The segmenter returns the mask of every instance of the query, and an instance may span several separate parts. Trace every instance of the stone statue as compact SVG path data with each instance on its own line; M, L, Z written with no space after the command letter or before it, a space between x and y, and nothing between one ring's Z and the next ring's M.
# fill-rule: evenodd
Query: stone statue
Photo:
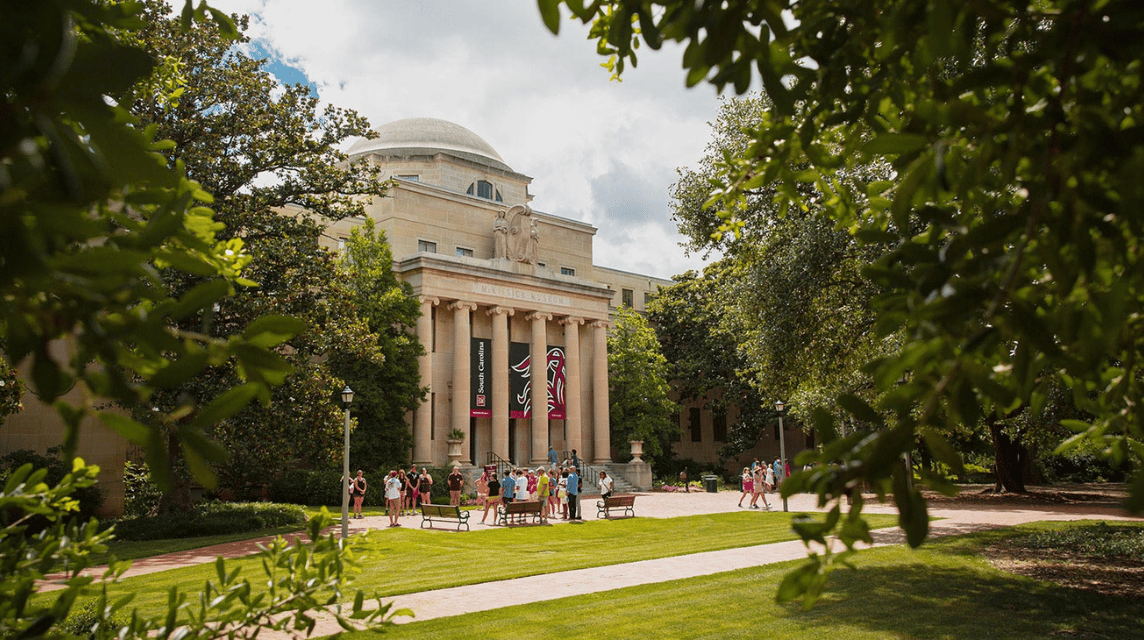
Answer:
M495 242L494 257L498 259L503 259L508 258L508 245L509 223L507 217L507 211L501 209L494 221L494 236Z
M500 231L500 217L498 213L498 221L494 222L494 232L500 234L497 238L497 250L499 253L499 244L501 236L505 238L505 258L518 262L525 262L536 266L538 258L539 231L531 210L527 205L514 205L503 213L507 222L507 234Z

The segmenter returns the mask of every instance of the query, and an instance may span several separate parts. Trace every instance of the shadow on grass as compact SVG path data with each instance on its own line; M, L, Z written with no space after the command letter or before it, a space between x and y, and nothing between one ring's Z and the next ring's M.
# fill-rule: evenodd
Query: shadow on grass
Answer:
M838 620L879 634L923 638L972 638L992 637L1035 638L1056 635L1084 634L1088 637L1137 638L1144 627L1144 610L1134 598L1104 596L1008 574L979 563L951 562L937 553L931 562L874 566L860 561L860 571L838 571L832 578L827 597L810 611L794 613L809 629L818 626L834 628Z

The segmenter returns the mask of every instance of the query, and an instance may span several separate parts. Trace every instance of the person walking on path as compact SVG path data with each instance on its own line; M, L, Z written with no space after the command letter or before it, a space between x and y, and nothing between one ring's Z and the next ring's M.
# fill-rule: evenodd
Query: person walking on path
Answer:
M573 466L570 470L567 483L568 501L569 521L581 520L579 508L579 476L577 472L577 467Z
M419 476L418 487L419 496L422 504L431 504L431 496L433 481L432 477L429 473L427 467L423 467L421 475Z
M497 507L501 499L500 495L501 485L495 474L495 469L489 476L487 487L487 498L485 504L481 522L485 523L489 509L492 508L494 513L494 524L497 516Z
M401 482L396 471L390 471L385 484L385 492L386 496L388 513L390 522L389 527L395 527L400 526L397 521L399 516L401 495Z
M461 474L458 467L455 466L447 478L447 485L450 496L450 505L456 506L460 506L460 498L464 483L464 478Z
M353 499L353 518L358 519L363 518L362 511L362 504L368 483L364 477L362 470L358 470L356 477L351 482L351 496Z
M765 495L766 487L766 472L762 466L755 469L752 480L752 499L749 508L759 509L757 502L761 496L765 509L769 510L770 507Z
M768 492L773 492L777 485L776 476L773 467L768 466L765 470L765 479L764 477L765 489Z
M753 479L749 468L745 467L742 472L741 480L742 488L742 493L737 506L742 507L742 503L745 497L753 493Z

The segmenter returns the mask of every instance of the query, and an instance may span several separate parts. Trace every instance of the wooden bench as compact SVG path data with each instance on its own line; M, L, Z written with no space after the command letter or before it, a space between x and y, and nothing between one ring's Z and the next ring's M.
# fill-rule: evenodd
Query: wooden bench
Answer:
M610 510L623 508L625 514L617 517L635 517L634 510L634 503L635 495L614 495L597 502L598 511L597 518L611 518Z
M501 503L498 507L499 524L503 526L510 526L523 523L516 521L518 516L532 515L532 524L543 524L544 520L541 515L542 509L541 501L516 501L506 504Z
M455 505L438 505L425 503L420 505L423 519L420 528L424 528L428 525L431 529L433 521L456 523L458 532L464 526L465 530L469 530L468 520L470 516L469 511L462 511L460 507Z

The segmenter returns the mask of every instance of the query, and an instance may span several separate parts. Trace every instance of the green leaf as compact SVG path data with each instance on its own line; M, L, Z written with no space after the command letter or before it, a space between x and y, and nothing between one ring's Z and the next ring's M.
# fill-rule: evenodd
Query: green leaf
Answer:
M863 400L851 394L843 394L838 397L838 404L845 410L858 419L876 426L883 424L883 420L881 416Z
M118 414L110 412L99 412L99 417L104 424L121 435L132 443L143 445L147 444L151 429L144 425L128 417Z
M179 320L206 309L226 296L230 290L230 285L226 280L216 279L205 282L194 287L181 297L178 303L170 312L172 319Z
M299 319L287 316L272 315L261 317L249 324L242 334L252 346L267 348L276 346L307 330L307 324Z
M777 603L782 604L803 597L812 590L816 581L819 577L821 569L821 562L817 556L813 556L807 563L786 574L777 589L775 599Z
M538 8L544 23L551 33L555 35L559 33L560 19L559 0L538 0Z
M896 133L884 133L877 136L862 147L862 151L867 154L878 155L896 155L913 152L925 147L928 143L927 137L921 135Z
M257 383L246 383L229 389L218 396L206 407L201 410L196 416L193 423L197 427L204 428L214 425L246 407L259 391L261 385Z

